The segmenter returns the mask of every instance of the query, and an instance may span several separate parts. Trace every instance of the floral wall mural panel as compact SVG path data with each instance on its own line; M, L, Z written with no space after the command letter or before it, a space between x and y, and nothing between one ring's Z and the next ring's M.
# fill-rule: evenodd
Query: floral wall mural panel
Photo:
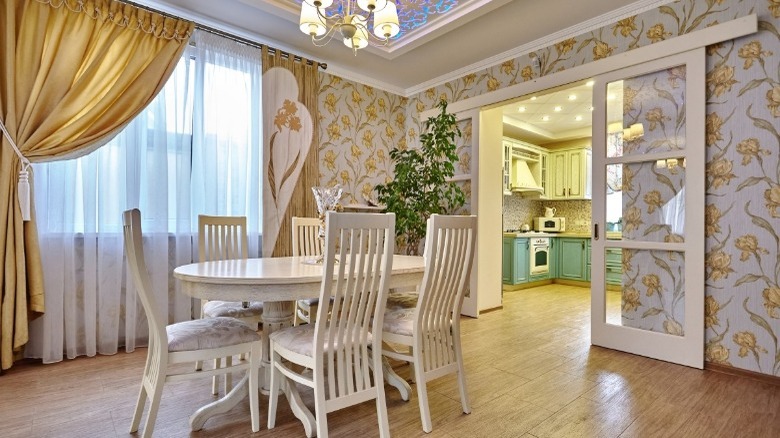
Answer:
M313 126L310 113L303 103L298 101L299 91L297 81L292 73L285 67L274 67L263 73L263 113L274 115L270 117L264 117L263 135L264 139L263 159L264 163L266 184L263 184L263 254L269 254L273 252L283 219L310 148L313 135Z
M622 325L683 337L685 328L684 313L685 308L684 265L684 253L665 251L628 250L622 250L623 278L621 305Z
M343 203L366 204L369 199L375 200L374 186L389 181L393 174L393 166L388 152L397 145L401 146L406 143L407 99L372 87L345 80L339 77L321 73L320 115L323 128L320 133L320 153L323 158L320 168L320 180L323 185L341 184L344 188Z

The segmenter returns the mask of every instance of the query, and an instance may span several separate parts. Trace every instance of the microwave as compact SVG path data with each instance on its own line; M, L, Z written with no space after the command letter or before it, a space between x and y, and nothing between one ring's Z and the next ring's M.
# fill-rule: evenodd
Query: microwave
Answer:
M565 217L538 217L534 219L534 231L551 232L561 232L565 231Z

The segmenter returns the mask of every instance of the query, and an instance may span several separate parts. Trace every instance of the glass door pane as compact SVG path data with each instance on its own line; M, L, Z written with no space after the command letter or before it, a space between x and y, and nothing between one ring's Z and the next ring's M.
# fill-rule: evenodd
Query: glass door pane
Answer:
M690 52L607 74L597 79L594 89L594 107L593 167L594 179L592 262L592 343L599 345L697 367L703 366L703 255L704 165L703 130L704 112L703 77L693 78L689 74L703 75L703 54ZM697 96L693 105L690 96Z

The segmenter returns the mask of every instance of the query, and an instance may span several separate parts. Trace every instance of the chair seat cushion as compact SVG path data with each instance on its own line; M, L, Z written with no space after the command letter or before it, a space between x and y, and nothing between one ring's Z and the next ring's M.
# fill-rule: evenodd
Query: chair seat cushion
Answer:
M204 317L212 318L217 317L248 318L261 316L263 312L263 306L262 302L250 302L248 307L244 308L242 302L224 301L214 300L216 301L209 301L203 306L203 313Z
M176 352L211 349L235 345L248 342L260 341L261 336L247 324L234 318L222 317L214 317L181 322L169 325L166 328L168 339L168 352Z
M282 347L295 353L311 357L313 357L314 335L315 324L306 324L280 330L275 332L270 335L270 339ZM371 344L372 340L372 335L368 333L366 344ZM324 350L329 351L327 343ZM339 348L337 343L335 349Z
M417 309L413 308L401 308L389 309L385 313L383 323L383 332L386 332L400 335L411 336L413 335L415 313Z
M419 293L415 291L401 291L399 292L392 292L388 294L386 309L390 310L407 308L405 309L416 308L419 297Z

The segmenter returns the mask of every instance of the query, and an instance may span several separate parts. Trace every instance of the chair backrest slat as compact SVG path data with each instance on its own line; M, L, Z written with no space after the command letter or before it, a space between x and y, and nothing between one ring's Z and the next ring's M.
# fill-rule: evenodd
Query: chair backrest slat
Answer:
M161 310L157 304L152 292L152 285L145 261L141 223L141 215L139 209L132 209L123 212L123 229L125 252L130 273L135 287L147 317L149 329L149 347L167 352L167 344L166 321ZM153 354L154 360L159 360L158 356Z
M323 242L319 237L320 220L318 218L300 217L292 217L292 256L320 256L323 252Z
M469 286L476 240L476 216L450 216L432 215L428 223L425 247L426 255L426 268L423 278L415 316L415 327L416 347L423 351L423 371L430 371L455 362L456 358L453 348L453 330L458 330L460 313L464 297Z
M244 259L248 257L248 244L247 221L245 216L222 216L198 215L198 240L199 262L238 259Z
M388 278L391 273L395 234L395 216L391 214L357 213L337 213L329 212L326 221L325 257L320 298L320 303L332 301L333 307L319 306L315 327L314 358L324 362L314 369L327 375L328 383L327 399L332 400L372 388L376 383L371 380L371 367L379 364L369 354L369 346L376 352L381 351L381 336L372 337L370 333L381 333L382 324L387 296Z

